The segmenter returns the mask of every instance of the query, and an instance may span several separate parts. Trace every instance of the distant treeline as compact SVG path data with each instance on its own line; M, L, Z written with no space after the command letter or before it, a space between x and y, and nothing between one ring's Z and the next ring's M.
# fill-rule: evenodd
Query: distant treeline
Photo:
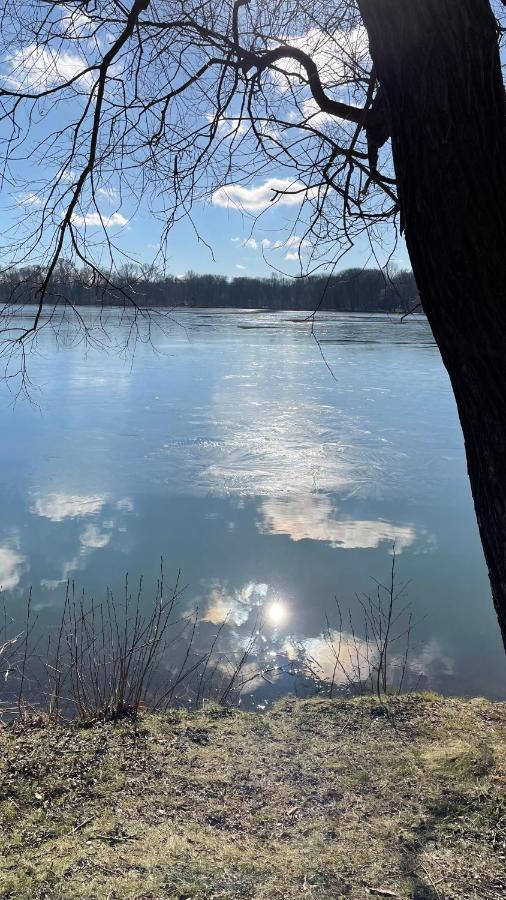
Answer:
M94 277L86 270L78 270L70 262L62 261L56 268L51 280L48 299L62 303L68 302L76 306L109 305L124 305L130 297L139 307L266 308L276 310L337 310L351 312L408 312L417 304L417 289L411 271L400 271L388 274L378 269L346 269L329 277L316 275L295 279L282 278L276 275L266 278L238 277L231 279L218 275L201 275L191 272L182 277L161 274L132 266L126 266L113 278L113 283ZM0 272L0 300L3 304L36 302L37 289L45 273L36 267L25 268Z

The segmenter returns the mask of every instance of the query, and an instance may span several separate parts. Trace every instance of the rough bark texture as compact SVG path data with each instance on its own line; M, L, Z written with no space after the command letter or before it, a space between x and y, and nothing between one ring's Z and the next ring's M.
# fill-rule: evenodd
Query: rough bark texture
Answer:
M403 224L410 257L423 304L452 383L464 436L470 481L498 619L506 649L506 163L505 103L496 25L488 0L358 0L369 38L372 58L386 99Z

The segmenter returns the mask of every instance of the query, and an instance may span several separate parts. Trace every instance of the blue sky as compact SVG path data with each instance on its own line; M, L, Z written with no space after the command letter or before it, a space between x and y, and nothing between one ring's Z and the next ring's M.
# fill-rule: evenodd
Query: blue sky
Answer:
M45 109L44 115L37 115L29 130L29 139L8 172L8 180L2 184L0 265L12 260L11 239L28 231L41 212L48 189L58 175L65 171L51 142L44 144L53 129L61 129L62 148L70 132L64 130L74 121L90 95L91 75L80 76L86 66L97 61L115 37L109 25L100 31L100 36L91 38L90 20L82 8L69 0L50 8L53 30L49 46L36 45L29 29L13 25L13 40L9 40L9 26L2 21L4 45L0 50L0 83L38 92L79 75L70 96ZM253 153L249 180L231 171L228 188L210 189L207 202L196 200L189 217L176 223L167 240L166 270L178 276L190 270L228 275L267 275L275 270L288 275L300 274L311 248L305 241L305 227L293 198L283 197L272 205L272 187L293 185L294 173L277 166L256 165ZM139 191L136 203L126 189L121 196L114 176L100 183L95 206L86 195L72 222L80 240L90 239L99 257L108 237L117 247L114 257L118 264L123 257L147 264L156 258L163 223L153 215L153 192L149 195ZM316 63L327 91L345 102L361 103L363 99L349 94L345 52L369 65L366 30L359 25L330 36L313 25L297 36L288 35L289 42L309 52ZM344 125L315 108L306 85L299 85L296 73L289 76L290 90L284 80L273 75L273 87L282 116L295 125L299 117L323 130L335 127L347 143ZM337 264L337 268L384 266L394 243L394 230L383 232L384 243L376 242L373 250L364 234ZM196 121L210 120L209 99L204 90L199 99L185 94L183 109L191 132ZM57 229L65 205L61 195L54 204L52 226L47 225L35 254ZM48 5L33 3L7 6L5 20L11 14L13 23L22 18L23 10L48 10ZM410 268L405 243L400 238L391 259L398 268ZM162 90L157 71L150 83L149 65L146 70L146 90ZM68 188L76 174L70 170L62 180L63 191ZM0 140L8 137L8 118L0 124ZM337 250L330 242L327 250L329 262L335 258ZM128 66L120 74L128 88ZM503 13L504 7L494 1L495 11Z
M254 163L247 179L243 173L235 184L233 170L225 186L209 190L207 201L196 200L190 215L175 224L167 240L166 270L179 276L190 270L234 276L268 275L274 270L290 276L302 273L308 261L311 243L306 234L307 215L299 218L298 196L283 194L272 204L273 190L301 186L298 175L273 164L271 168L263 164L256 170ZM52 184L60 178L59 190L38 244L33 244L33 257L53 238L68 200L68 194L80 168L65 168L65 145L72 130L67 127L77 119L90 95L91 77L85 75L77 82L70 96L52 105L27 128L27 141L12 168L13 179L4 188L0 216L4 245L0 250L2 263L12 259L9 241L27 234L42 214ZM163 222L151 212L159 199L152 192L122 190L113 170L109 177L99 180L94 202L87 195L73 217L72 224L80 239L95 247L95 258L100 259L107 238L115 245L114 260L120 264L122 256L144 264L156 259ZM90 42L89 19L80 13L71 20L78 37L77 43L69 40L69 14L63 4L55 9L55 43L49 50L20 38L14 51L0 59L0 79L8 86L38 92L81 73L112 38L107 32L104 45ZM366 236L360 236L339 262L336 269L383 265L388 260L394 234L392 228L381 250L379 243L372 249ZM329 54L328 39L314 29L297 41L310 49L331 83L339 84L346 74L336 62L335 47ZM304 87L293 108L291 99L284 114L293 122L299 114L318 122L318 128L340 127L313 108ZM209 119L206 99L203 106L187 109L190 132L195 121ZM392 260L398 268L410 268L406 249L402 239L397 245ZM368 53L363 29L358 28L346 36ZM337 251L330 242L327 251L329 261L335 259ZM58 146L52 144L51 133L61 129ZM274 85L282 104L285 87ZM241 124L239 134L246 131Z
M245 186L230 188L230 194L218 191L207 202L196 202L191 211L192 218L184 218L175 224L168 237L165 266L169 273L179 276L187 272L222 274L228 277L247 276L268 276L274 271L291 276L299 275L307 261L308 249L304 223L298 220L300 208L298 203L269 203L273 186L288 184L293 180L281 178L279 172L271 177L252 178ZM121 263L121 256L142 263L150 263L156 259L160 246L161 221L152 213L150 199L133 204L124 196L120 199L115 187L102 190L99 200L100 215L107 227L107 235L117 247L116 260ZM35 222L40 210L45 176L44 169L32 162L25 162L22 167L26 190L17 188L10 198L5 198L0 211L0 225L3 234L20 221L25 224ZM367 237L361 236L337 264L337 270L352 267L374 267L387 261L389 253L376 244L373 251ZM399 268L411 268L403 239L399 240L391 261ZM103 241L104 231L91 217L87 215L86 232L92 240Z
M222 208L211 202L195 206L193 210L193 224L188 221L177 222L169 236L168 243L167 269L177 276L191 270L200 273L224 274L229 277L240 276L267 276L275 269L290 275L296 275L300 270L297 245L304 229L293 225L297 210L292 207L280 207L269 209L258 218L258 214L243 212L236 208ZM122 249L144 262L152 261L159 244L159 224L147 207L141 207L134 213L126 226L114 229L115 240ZM338 269L359 266L375 267L376 263L368 241L362 236L338 264ZM407 251L402 241L394 255L394 262L401 268L410 268ZM305 260L305 246L301 247L302 264ZM380 252L379 258L382 263L385 257ZM201 239L197 237L196 228Z

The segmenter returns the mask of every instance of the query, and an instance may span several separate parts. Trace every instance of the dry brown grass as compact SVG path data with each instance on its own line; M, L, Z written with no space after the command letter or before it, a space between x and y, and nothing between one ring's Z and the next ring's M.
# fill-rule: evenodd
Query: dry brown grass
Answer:
M217 708L191 714L179 712L87 728L48 725L43 721L0 728L0 897L5 898L144 898L213 898L273 900L384 897L423 900L496 900L506 896L506 704L444 700L431 695L412 695L389 701L389 714L370 697L346 701L282 701L264 716Z

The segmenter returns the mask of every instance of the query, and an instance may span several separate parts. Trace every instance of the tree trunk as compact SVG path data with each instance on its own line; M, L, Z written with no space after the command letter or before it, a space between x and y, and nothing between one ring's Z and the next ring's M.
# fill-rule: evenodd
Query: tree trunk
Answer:
M452 383L465 441L469 475L481 538L488 567L494 602L506 650L506 149L505 98L500 65L497 26L488 0L358 0L370 43L371 54L386 103L400 203L402 225L421 300Z

